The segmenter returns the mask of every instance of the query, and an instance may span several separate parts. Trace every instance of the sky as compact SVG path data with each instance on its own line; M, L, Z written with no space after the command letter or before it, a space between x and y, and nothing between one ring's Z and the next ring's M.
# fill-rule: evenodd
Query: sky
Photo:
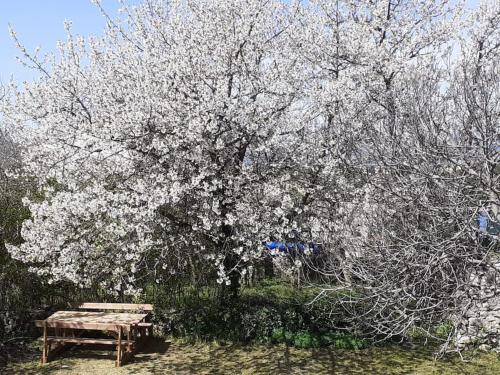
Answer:
M19 53L10 36L8 28L9 23L16 32L17 36L29 51L33 52L36 47L40 47L42 53L55 51L57 40L65 40L65 33L63 24L66 19L72 21L74 34L86 35L99 35L104 28L105 22L96 6L92 4L90 0L0 0L0 83L6 84L12 76L18 83L29 81L38 76L36 72L28 69L19 64L16 59ZM102 5L110 15L116 15L119 5L118 0L101 0ZM466 0L467 6L472 7L476 6L479 0ZM131 0L125 2L130 4Z
M35 78L38 74L34 71L28 69L19 64L16 58L19 53L9 33L9 24L13 27L18 37L28 50L33 52L37 46L41 48L41 53L55 51L57 40L65 40L65 31L63 25L65 20L72 21L74 34L87 35L99 35L105 27L105 21L97 7L88 0L0 0L0 82L7 83L12 75L18 83ZM117 0L102 0L102 5L110 15L116 15L120 6Z

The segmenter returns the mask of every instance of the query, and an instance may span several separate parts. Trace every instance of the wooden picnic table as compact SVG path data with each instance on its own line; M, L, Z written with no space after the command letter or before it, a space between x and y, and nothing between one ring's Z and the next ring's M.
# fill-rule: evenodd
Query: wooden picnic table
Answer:
M43 328L43 338L42 363L47 363L50 356L60 351L68 345L77 344L92 344L115 345L117 352L116 366L121 366L123 362L134 354L139 343L138 339L144 340L146 328L151 336L152 324L146 322L147 313L85 311L57 311L45 320L40 320L35 322L36 326ZM101 339L81 337L82 333L89 330L100 331L112 336L112 338ZM49 337L48 330L53 329L54 335Z

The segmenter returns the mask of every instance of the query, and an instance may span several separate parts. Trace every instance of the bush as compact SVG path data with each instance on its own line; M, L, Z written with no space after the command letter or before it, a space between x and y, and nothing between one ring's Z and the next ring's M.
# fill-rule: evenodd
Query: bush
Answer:
M321 343L320 336L318 333L314 333L309 331L302 331L298 332L294 335L293 346L300 348L315 348L319 347Z
M321 336L321 342L323 346L333 346L340 349L359 349L366 348L370 343L365 339L348 334L327 333Z
M294 288L288 284L278 280L267 280L255 287L244 290L240 298L230 302L212 297L217 293L206 293L185 298L173 309L165 304L156 304L155 319L157 326L162 327L164 334L170 333L188 340L217 341L227 341L245 343L281 343L302 348L312 348L331 345L341 348L360 348L366 346L366 342L353 336L336 333L334 326L342 326L342 321L326 318L329 306L314 305L314 309L307 304L315 291Z

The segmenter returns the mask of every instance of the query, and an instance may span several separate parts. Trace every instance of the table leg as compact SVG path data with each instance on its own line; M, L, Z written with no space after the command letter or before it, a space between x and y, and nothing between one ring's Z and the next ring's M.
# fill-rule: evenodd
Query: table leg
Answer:
M131 337L132 335L132 327L129 327L127 334L127 339L129 342L127 346L127 350L130 354L132 351Z
M42 364L46 364L48 360L48 351L47 332L47 327L44 321L43 330L43 339L42 358Z
M121 366L122 352L121 337L122 339L122 329L123 328L119 327L118 333L118 337L117 354L116 367L120 367Z

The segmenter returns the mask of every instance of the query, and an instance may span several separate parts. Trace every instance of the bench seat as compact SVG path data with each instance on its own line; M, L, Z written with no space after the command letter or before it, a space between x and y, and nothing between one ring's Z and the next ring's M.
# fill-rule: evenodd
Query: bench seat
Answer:
M114 345L118 345L118 339L110 339L106 338L106 339L91 338L69 337L47 336L47 342L64 343L88 344ZM132 345L136 344L134 340L123 340L122 338L121 343L122 346ZM43 337L39 339L43 342Z

